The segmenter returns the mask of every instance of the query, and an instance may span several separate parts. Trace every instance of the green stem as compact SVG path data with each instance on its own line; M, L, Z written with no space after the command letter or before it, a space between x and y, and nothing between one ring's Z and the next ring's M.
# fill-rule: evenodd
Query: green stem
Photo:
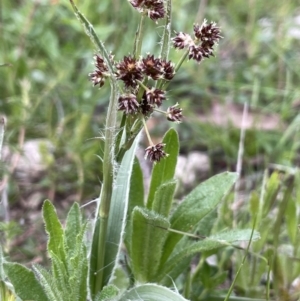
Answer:
M174 69L175 75L176 77L176 74L180 68L182 64L185 60L189 53L189 50L187 50L182 56L176 65ZM162 80L161 79L157 85L157 88L161 89L163 87L165 89L166 89L168 85L170 82L171 81Z
M133 55L136 59L138 59L141 53L142 43L143 28L145 17L145 15L143 14L141 14L141 17L139 25L137 30L136 35L134 46L134 50Z
M146 86L147 82L143 81L145 82L142 82L138 80L137 79L137 83L143 88L143 92L144 90L147 91L150 89Z
M117 111L118 85L114 73L112 62L110 60L109 55L103 44L99 39L96 34L91 23L83 16L74 3L73 0L69 0L72 6L76 16L80 21L90 39L104 58L108 67L110 75L109 80L110 80L111 92L105 127L105 141L103 161L103 183L99 199L96 217L96 224L94 229L92 247L90 269L91 270L90 277L91 294L94 296L102 289L105 284L106 279L103 280L106 243L108 220L110 209L113 184L113 172L114 152L116 132L115 134L117 119Z
M253 235L254 233L256 221L256 217L255 216L254 221L251 234L250 237L246 250L245 254L243 258L242 262L239 267L234 278L228 291L225 299L224 300L224 301L228 301L233 290L234 286L236 282L240 272L245 262L249 252L250 247L252 240Z
M161 59L169 60L168 59L168 58L170 47L171 26L171 21L172 5L172 1L170 0L168 0L166 6L166 13L164 29L163 34L161 40L161 50L160 55ZM158 88L160 88L165 84L166 80L164 79L159 79L156 83L155 87Z
M172 5L172 1L170 0L167 1L166 10L166 14L164 30L163 35L161 41L161 59L163 59L167 60L168 58L169 51L170 47L171 26L171 19Z
M148 130L145 119L144 118L143 116L142 119L142 120L146 134L150 145L153 146L154 144L152 141L151 137Z
M104 274L104 268L105 250L108 219L109 215L113 185L113 170L114 150L115 130L117 118L117 88L112 80L111 83L111 94L107 116L106 123L105 138L105 142L103 164L103 185L101 190L100 199L100 203L98 215L100 219L100 228L99 237L93 237L98 240L98 248L96 269L95 286L94 293L97 294L101 290L104 285L103 272Z
M114 72L112 63L109 57L109 55L102 42L101 42L96 34L92 25L82 14L78 9L73 0L70 0L70 2L74 11L75 15L77 18L82 24L87 34L92 42L93 43L104 58L109 70L111 77L114 77Z
M277 279L279 274L281 273L278 269L278 257L279 237L281 233L280 230L282 225L282 221L289 201L290 201L294 186L294 178L292 175L291 179L286 180L288 181L288 182L286 190L285 190L283 198L279 206L278 214L277 215L273 229L274 236L273 238L273 242L274 254L272 260L271 267L274 274L275 275L273 284L274 286L274 291L276 292L277 296L281 296L283 294L280 290L280 279Z
M177 72L180 68L182 64L188 55L189 54L189 50L187 50L182 56L176 65L174 69L176 75Z

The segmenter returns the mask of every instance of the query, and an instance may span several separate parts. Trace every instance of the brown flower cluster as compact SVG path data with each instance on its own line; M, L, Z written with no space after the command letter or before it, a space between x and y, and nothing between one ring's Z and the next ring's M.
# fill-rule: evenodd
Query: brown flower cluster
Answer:
M118 97L118 109L127 115L132 115L134 121L136 117L144 120L145 128L148 138L150 146L145 149L145 158L153 162L158 162L169 155L164 151L165 143L159 143L154 145L148 132L145 122L151 115L155 111L163 113L169 121L178 123L182 121L183 115L178 103L170 107L165 111L159 110L166 98L166 92L162 89L166 81L172 80L175 75L175 68L173 62L158 58L153 55L148 54L144 57L138 58L130 55L126 56L119 62L115 62L112 56L109 58L113 71L108 72L108 68L103 58L99 55L95 55L95 69L89 76L94 85L103 86L106 78L112 76L123 83L124 87L124 92ZM221 37L220 32L220 28L213 22L209 23L205 20L201 26L194 24L194 36L193 38L188 34L180 32L172 39L174 47L180 49L187 49L189 58L200 62L205 58L213 56L213 46L218 43ZM130 0L131 5L139 11L148 15L153 20L157 20L164 17L165 11L163 0Z
M188 55L189 59L193 59L199 63L205 58L208 58L213 55L213 49L214 45L218 43L220 38L222 38L220 33L220 28L215 24L217 23L212 22L208 24L205 19L201 26L197 24L194 25L194 39L188 34L181 32L177 33L173 39L173 45L175 48L182 49L187 48L189 51Z
M131 5L140 12L142 13L146 13L150 19L151 18L153 21L157 21L159 19L164 18L165 14L165 10L163 0L130 0Z
M152 162L158 162L163 158L167 157L169 155L167 154L166 154L164 150L165 144L163 143L158 143L158 144L147 147L145 151L145 159L147 159L151 161Z
M156 80L160 79L171 80L175 74L174 70L174 66L171 61L163 60L159 58L156 58L152 55L148 54L145 58L138 60L130 56L125 56L123 60L116 65L116 74L118 79L124 82L126 88L130 87L135 88L139 85L137 81L141 81L146 77Z
M171 81L175 74L174 65L171 61L167 61L153 56L148 54L144 57L137 59L132 56L126 56L119 62L114 62L112 57L110 58L114 69L114 75L118 81L123 82L125 90L118 98L118 110L122 111L127 115L133 115L140 114L144 116L143 118L149 118L153 111L158 109L166 98L166 92L153 83L160 80ZM99 55L94 55L96 70L89 74L90 79L95 85L103 86L105 78L109 76L108 69L103 58ZM163 150L165 145L162 143L155 145L150 141L150 145L145 151L145 158L157 162L168 155ZM174 122L181 122L182 118L182 110L177 104L168 108L166 112L158 111L164 113L168 120ZM149 81L153 84L152 87L147 84Z
M94 86L99 85L99 87L102 87L104 85L105 79L108 76L108 72L107 74L108 69L102 57L98 55L95 55L94 58L95 62L94 62L96 69L91 73L89 75L90 80L93 82Z

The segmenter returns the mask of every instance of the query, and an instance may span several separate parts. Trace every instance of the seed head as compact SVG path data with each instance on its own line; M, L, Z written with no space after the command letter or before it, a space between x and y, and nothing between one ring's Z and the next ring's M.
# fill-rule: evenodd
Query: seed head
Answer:
M127 114L133 114L137 113L139 106L139 104L134 94L123 94L125 95L121 95L118 100L118 110L124 111L126 115Z
M167 80L171 80L175 75L174 65L171 61L167 62L166 60L161 60L161 64L163 69L163 78Z
M205 42L209 41L213 44L218 43L219 39L222 38L220 34L220 29L221 28L217 27L216 23L212 22L208 24L206 20L205 19L201 26L200 26L197 24L194 25L194 31L195 37L203 42Z
M212 22L208 24L205 19L201 26L197 24L194 25L194 32L195 38L194 40L187 34L180 32L172 39L174 47L179 49L188 48L189 53L188 54L189 59L193 59L198 62L202 62L203 58L208 58L213 55L213 48L216 43L218 43L219 39L222 38L220 34L220 28L215 24L217 23Z
M142 80L143 76L141 70L138 63L136 59L130 56L125 56L123 60L124 61L122 61L116 65L117 70L117 79L118 79L122 80L125 84L126 87L136 87L137 85L137 80Z
M95 72L89 73L89 75L88 75L90 80L92 81L94 86L99 85L100 88L104 85L105 81L105 76L104 78L103 73L98 70L93 71Z
M108 70L108 69L103 59L100 55L96 54L94 57L95 63L94 63L97 70L99 70L101 72L107 72Z
M147 12L148 17L155 21L164 17L165 13L165 10L163 0L130 0L131 5L140 12Z
M182 114L182 109L178 107L179 105L177 102L176 104L172 106L167 109L167 119L170 121L174 122L179 123L181 122L183 117Z
M174 48L182 49L188 46L193 45L194 45L194 43L190 35L182 32L178 32L174 38L172 38Z
M89 77L91 81L92 81L94 86L99 85L99 87L102 87L104 85L105 79L105 78L109 75L105 73L109 70L108 69L103 59L100 55L96 54L94 57L95 63L94 63L96 68L93 72L89 73Z
M203 57L203 52L201 46L194 46L196 45L189 47L189 56L188 54L189 59L191 59L196 60L199 64L202 61Z
M142 59L141 64L141 69L144 74L151 77L152 79L156 80L162 75L163 71L163 69L161 61L159 58L154 58L154 55L152 55L148 54L147 57Z
M158 162L163 158L169 156L164 151L165 144L161 143L158 143L158 144L150 146L149 147L145 149L145 157L143 157L147 160L149 160L152 162Z
M153 88L145 92L146 96L147 103L153 106L155 106L155 104L158 108L161 105L163 100L165 100L165 92L162 90Z

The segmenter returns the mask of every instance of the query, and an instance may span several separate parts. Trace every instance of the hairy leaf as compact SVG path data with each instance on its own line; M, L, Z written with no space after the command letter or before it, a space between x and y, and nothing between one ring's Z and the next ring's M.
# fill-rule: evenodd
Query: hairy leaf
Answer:
M41 285L37 279L32 271L21 265L16 263L4 263L3 266L6 274L13 285L16 294L23 300L47 301L53 301L48 299Z
M68 213L66 224L65 233L64 232L65 238L65 242L67 249L66 251L70 254L67 255L69 256L75 251L74 248L74 238L81 232L82 218L80 211L80 209L78 203L74 203Z
M176 187L177 181L175 180L171 180L171 181L164 183L160 186L158 188L155 194L154 201L153 200L152 210L168 218L171 207Z
M144 190L143 175L139 162L137 158L135 158L133 165L132 173L131 178L129 195L127 215L127 220L125 234L125 244L127 249L130 250L131 238L131 215L134 207L138 206L140 207L144 207Z
M152 211L145 209L146 208L135 207L132 214L132 229L131 248L130 252L133 272L136 280L140 282L148 282L155 281L155 276L159 266L163 245L168 233L166 230L169 226L168 220Z
M96 296L95 301L107 301L116 300L117 294L118 296L119 291L117 287L113 285L107 285L109 286L105 286L99 295Z
M60 260L65 264L64 240L63 229L61 224L57 216L55 208L52 203L48 200L46 200L43 205L43 216L45 224L46 231L49 236L48 245L48 250L49 254L53 253L60 258Z
M54 301L58 301L66 299L65 297L64 299L64 292L60 291L56 281L55 280L55 279L51 273L49 272L43 267L39 265L34 265L33 268L37 277L43 288L49 300Z
M207 238L201 241L195 242L185 247L183 245L181 250L176 250L176 252L172 253L169 259L162 268L158 274L166 278L161 282L165 285L165 281L169 282L169 274L176 266L180 262L185 258L196 254L200 252L210 251L216 249L226 246L228 246L235 242L240 241L249 241L250 239L252 230L248 229L244 230L233 230L225 232L218 233ZM258 232L254 230L252 241L259 240L260 236Z
M187 301L187 300L177 293L165 287L154 284L145 284L131 289L123 294L118 301L138 300L157 301Z
M191 231L200 220L215 208L220 203L224 196L228 194L237 178L237 173L224 172L209 179L199 185L189 194L186 197L176 209L170 219L172 229L179 230L184 232ZM180 234L169 232L165 245L164 252L162 259L162 264L166 261L173 250L175 246L182 237Z

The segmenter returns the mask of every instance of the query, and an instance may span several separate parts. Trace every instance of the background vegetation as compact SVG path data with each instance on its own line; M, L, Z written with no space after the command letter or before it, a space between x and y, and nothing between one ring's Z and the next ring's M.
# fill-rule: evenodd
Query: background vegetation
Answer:
M239 206L231 207L238 194L230 196L220 210L218 223L215 228L222 229L236 224L247 227L252 227L255 204L262 204L257 227L263 238L253 246L255 252L269 259L267 264L250 257L242 271L235 290L238 294L250 297L263 297L266 289L265 282L271 265L274 280L269 281L283 300L297 300L299 293L300 254L298 248L299 198L300 186L297 166L299 162L299 107L300 7L297 1L219 0L207 1L175 0L173 4L173 26L175 31L191 32L195 20L202 24L203 18L217 22L221 26L223 37L215 57L198 65L191 63L184 64L176 78L169 87L168 96L171 105L179 100L184 109L185 121L178 127L183 155L193 150L205 151L210 157L210 176L225 169L235 171L240 141L240 122L244 104L249 104L248 118L255 121L245 132L244 147L242 189ZM28 235L21 249L16 251L19 235L24 232L20 225L24 224L26 229L31 229L34 222L39 228L39 222L31 216L40 214L39 206L33 208L25 205L28 199L37 190L41 200L48 198L60 204L62 208L68 208L73 201L84 203L98 196L101 180L101 162L97 156L101 151L101 137L109 90L105 86L100 90L92 88L87 76L92 70L93 47L74 16L68 1L18 1L0 0L0 64L6 64L0 68L0 113L6 117L5 145L9 146L9 153L18 152L26 141L33 139L44 139L51 144L51 153L46 146L42 149L43 161L47 166L47 172L37 178L12 176L14 160L3 163L1 167L2 178L6 180L1 187L2 197L7 195L12 217L2 224L2 243L6 246L5 250L19 260L29 260L42 261L39 243ZM123 54L132 52L132 39L138 23L138 15L126 1L108 0L97 1L87 0L77 5L93 24L98 34L118 60ZM231 250L217 254L218 260L213 264L205 263L199 269L199 280L207 291L229 279L228 271L234 274L243 255ZM142 52L158 53L157 41L161 33L160 23L147 22L148 30ZM158 119L152 133L162 137L167 125ZM218 123L217 107L221 112L221 116L229 116L230 122ZM176 61L181 55L173 50L170 57ZM210 280L201 279L201 275L211 275ZM5 210L1 208L1 217L7 217Z

